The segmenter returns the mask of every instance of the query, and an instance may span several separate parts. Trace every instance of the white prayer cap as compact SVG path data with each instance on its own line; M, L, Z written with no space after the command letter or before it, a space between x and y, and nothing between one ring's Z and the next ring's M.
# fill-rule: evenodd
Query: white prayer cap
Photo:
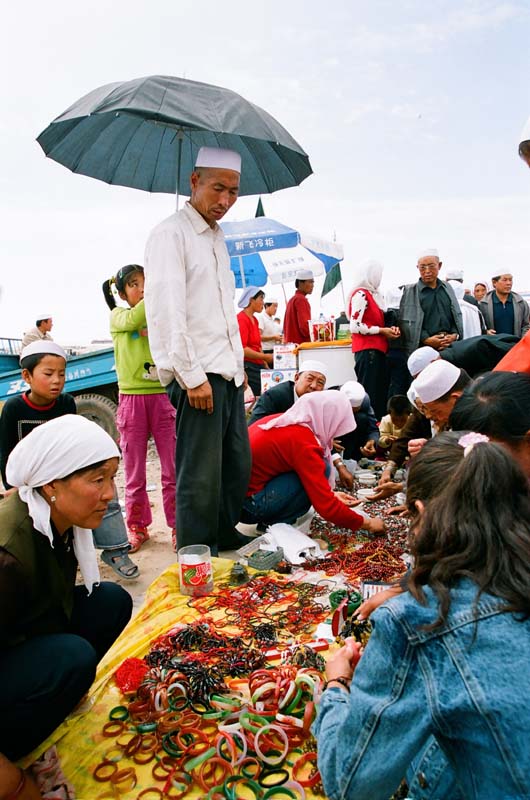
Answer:
M433 248L431 249L427 249L419 253L418 258L418 262L421 258L430 257L435 257L439 259L439 254L437 249Z
M198 153L195 164L196 167L205 167L221 169L228 169L236 172L241 173L241 155L235 151L227 149L211 147L201 147Z
M438 351L429 346L423 346L414 351L409 357L407 361L407 366L410 373L414 378L433 361L440 358Z
M246 308L249 304L251 299L257 294L261 291L264 291L257 286L250 285L243 290L239 299L238 303L238 307L242 309Z
M360 407L366 395L366 392L362 384L356 381L347 381L341 386L340 391L344 393L348 398L352 407L356 409Z
M296 273L296 279L301 280L312 280L314 279L314 275L312 271L310 270L298 270Z
M264 301L266 305L267 304L278 304L278 300L277 297L266 296Z
M49 354L63 357L66 362L67 355L63 348L51 340L41 339L32 342L22 349L20 356L20 363L28 356L42 354Z
M322 374L327 380L328 374L328 370L326 366L323 362L316 360L305 360L299 369L299 373L308 372L316 372Z
M413 381L406 393L408 399L411 404L418 410L419 410L416 402L417 400L417 395L415 389L415 385L414 387L415 382Z
M52 318L53 316L52 314L48 313L44 314L40 314L35 316L35 319L38 320L47 320Z
M442 397L450 391L459 379L461 372L459 368L447 361L440 359L428 365L413 382L414 389L418 397L422 403L427 403L435 401Z
M450 269L446 271L445 280L463 281L464 277L464 272L460 269Z

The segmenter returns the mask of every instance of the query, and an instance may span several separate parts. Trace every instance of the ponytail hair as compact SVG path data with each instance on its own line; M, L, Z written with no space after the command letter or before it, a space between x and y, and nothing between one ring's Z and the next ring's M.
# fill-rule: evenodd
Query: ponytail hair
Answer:
M468 578L477 584L479 593L486 592L506 601L506 610L521 613L525 619L530 616L530 493L527 477L502 445L483 440L465 448L459 445L462 454L455 452L454 436L462 438L462 434L442 434L431 441L441 446L440 456L443 451L442 436L452 436L452 454L436 479L444 488L429 501L423 514L416 524L410 548L416 562L408 580L408 589L419 602L424 602L425 596L422 587L428 584L439 599L439 616L430 629L445 624L450 606L450 590L457 579ZM422 468L422 461L428 461L430 442L412 462L407 493L409 499L417 484L414 473Z
M114 278L111 278L104 281L102 285L102 289L105 300L110 310L112 310L117 306L116 300L114 294L112 290L112 285L114 282Z
M141 265L133 264L129 264L119 269L115 276L103 282L102 289L105 300L110 310L113 310L117 305L114 293L112 289L113 284L115 285L116 289L119 293L123 293L125 290L125 286L130 276L136 272L144 273L144 269Z

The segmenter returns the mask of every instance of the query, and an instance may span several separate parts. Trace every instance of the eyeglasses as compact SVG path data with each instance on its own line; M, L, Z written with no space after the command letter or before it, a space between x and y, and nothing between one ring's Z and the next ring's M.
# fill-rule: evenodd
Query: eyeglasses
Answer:
M419 271L422 272L433 269L439 269L440 267L438 263L432 263L434 264L430 264L419 266L418 267Z

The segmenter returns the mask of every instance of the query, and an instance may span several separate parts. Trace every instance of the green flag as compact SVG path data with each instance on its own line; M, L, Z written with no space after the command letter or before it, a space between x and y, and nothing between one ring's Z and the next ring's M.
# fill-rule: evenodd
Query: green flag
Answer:
M265 214L261 198L261 196L258 201L257 209L256 210L255 217L263 217L266 215Z
M337 262L329 271L326 276L321 295L322 297L328 293L333 289L341 282L342 278L340 266L340 263Z

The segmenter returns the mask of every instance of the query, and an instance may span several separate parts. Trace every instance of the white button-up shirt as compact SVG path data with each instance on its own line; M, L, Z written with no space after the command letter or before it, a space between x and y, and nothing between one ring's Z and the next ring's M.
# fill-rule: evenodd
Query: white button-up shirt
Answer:
M162 384L167 385L175 378L182 388L195 388L207 380L207 372L219 374L228 381L233 379L238 387L244 381L243 352L234 305L235 283L223 234L219 226L211 228L205 219L187 202L185 207L162 222L150 233L145 252L145 303L151 352Z

